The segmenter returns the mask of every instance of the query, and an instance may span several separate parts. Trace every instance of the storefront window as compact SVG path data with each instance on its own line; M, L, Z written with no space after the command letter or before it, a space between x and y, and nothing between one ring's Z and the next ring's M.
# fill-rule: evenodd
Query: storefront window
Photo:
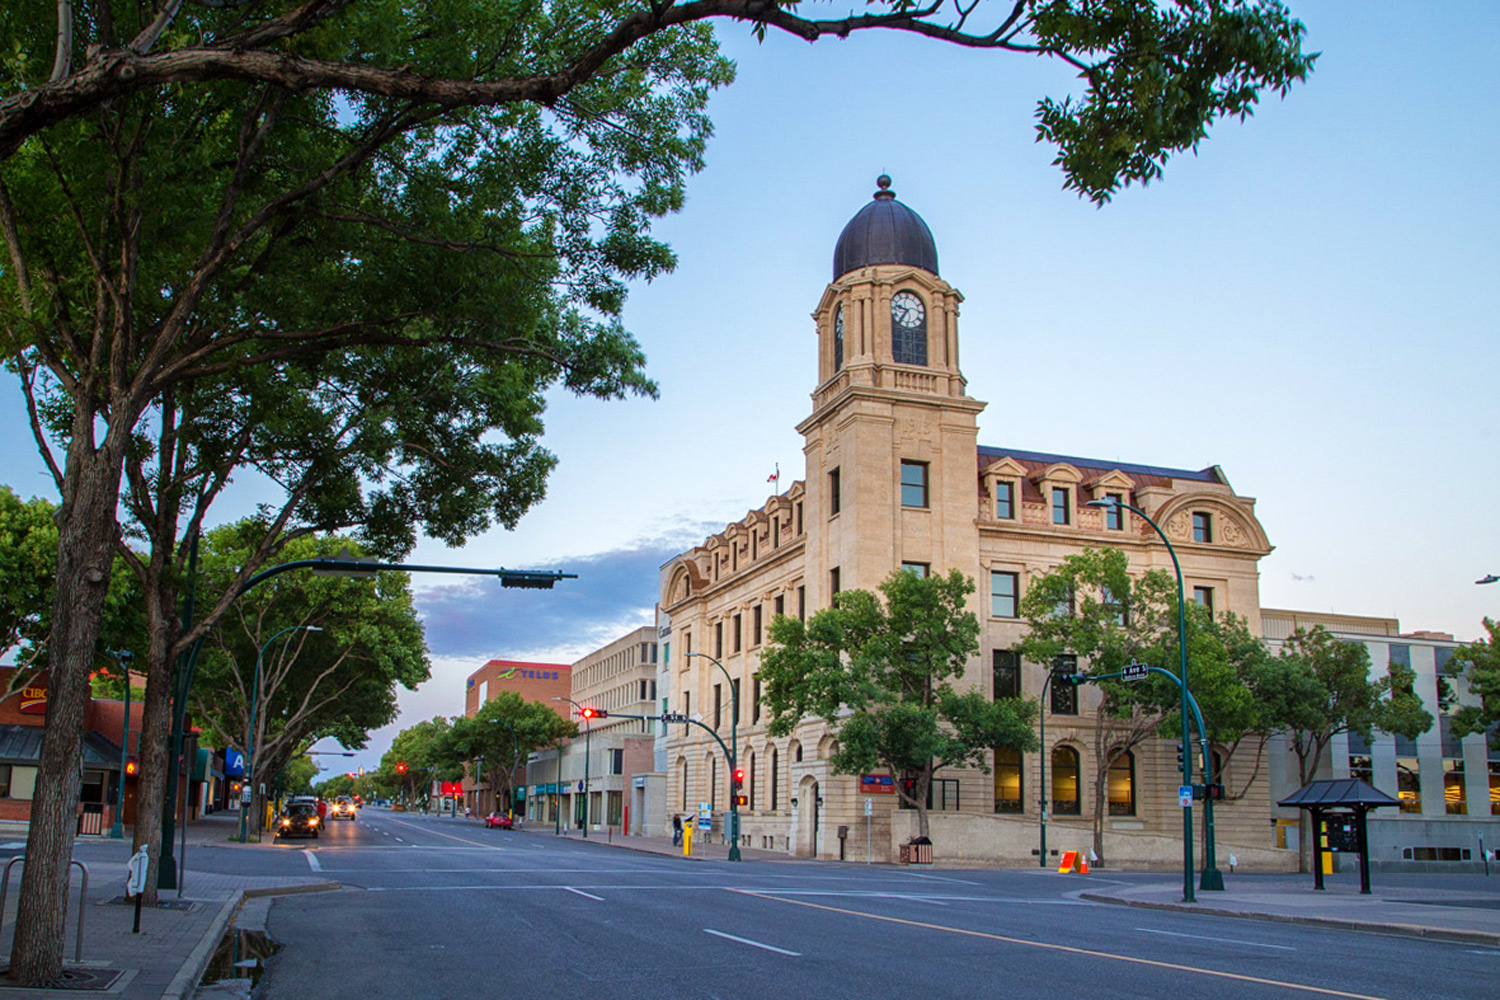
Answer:
M1445 810L1448 815L1467 815L1467 809L1465 783L1464 762L1460 759L1449 759L1444 761L1444 790Z

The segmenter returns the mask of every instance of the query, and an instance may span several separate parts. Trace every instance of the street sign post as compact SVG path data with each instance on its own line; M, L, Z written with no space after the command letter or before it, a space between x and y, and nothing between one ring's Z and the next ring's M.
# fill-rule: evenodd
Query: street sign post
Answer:
M866 797L864 804L864 811L867 821L867 864L872 863L872 829L873 799Z

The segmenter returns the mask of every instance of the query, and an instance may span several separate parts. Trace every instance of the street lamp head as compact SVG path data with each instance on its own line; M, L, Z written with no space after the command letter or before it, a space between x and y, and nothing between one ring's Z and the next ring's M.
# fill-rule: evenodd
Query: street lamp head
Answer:
M1479 585L1485 585L1500 582L1500 577L1492 573L1474 582Z
M1086 501L1085 506L1096 508L1111 508L1119 506L1119 501L1112 498L1102 498Z

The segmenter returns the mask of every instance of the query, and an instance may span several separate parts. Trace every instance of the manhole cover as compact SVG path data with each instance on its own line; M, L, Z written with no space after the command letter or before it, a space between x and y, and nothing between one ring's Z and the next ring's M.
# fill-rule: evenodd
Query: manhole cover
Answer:
M0 988L43 989L73 991L106 991L124 974L122 970L98 968L65 968L59 977L34 984L23 984L9 979L8 968L0 969Z

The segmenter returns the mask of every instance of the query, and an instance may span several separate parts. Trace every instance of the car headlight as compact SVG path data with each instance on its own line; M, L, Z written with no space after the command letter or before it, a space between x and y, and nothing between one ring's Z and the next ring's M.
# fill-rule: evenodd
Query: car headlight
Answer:
M314 816L309 819L309 825L317 825L318 821L318 817Z
M285 818L282 821L282 826L290 826L292 820Z

